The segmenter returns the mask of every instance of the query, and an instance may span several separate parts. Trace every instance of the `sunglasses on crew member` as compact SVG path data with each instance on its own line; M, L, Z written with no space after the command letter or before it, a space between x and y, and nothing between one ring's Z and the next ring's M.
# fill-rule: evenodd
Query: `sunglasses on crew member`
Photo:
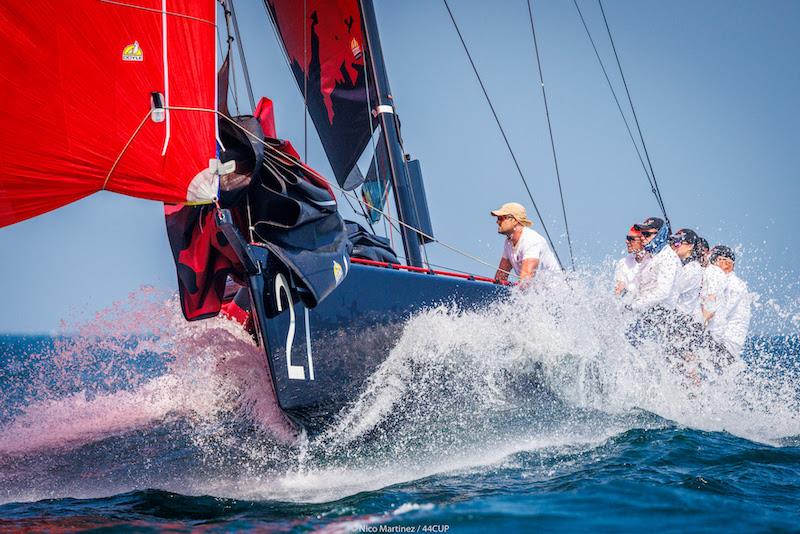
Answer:
M682 235L678 234L680 235L674 235L669 237L668 240L671 245L690 244L686 237L687 236Z
M641 239L641 236L633 236L629 235L627 236L626 237L626 241L631 242Z
M656 231L652 231L642 230L640 231L643 237L648 237L657 233Z

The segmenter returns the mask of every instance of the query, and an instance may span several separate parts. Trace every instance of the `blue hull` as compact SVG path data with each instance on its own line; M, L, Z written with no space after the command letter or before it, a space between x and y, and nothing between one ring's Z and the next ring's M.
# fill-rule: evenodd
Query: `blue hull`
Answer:
M388 268L351 264L349 273L338 288L314 309L307 309L300 300L297 288L288 272L265 256L257 262L271 267L250 278L251 299L255 302L258 329L266 354L279 406L294 421L312 432L326 425L349 403L356 400L365 387L367 380L388 356L400 337L405 324L413 314L432 306L454 303L463 309L482 307L507 292L507 287L490 283Z

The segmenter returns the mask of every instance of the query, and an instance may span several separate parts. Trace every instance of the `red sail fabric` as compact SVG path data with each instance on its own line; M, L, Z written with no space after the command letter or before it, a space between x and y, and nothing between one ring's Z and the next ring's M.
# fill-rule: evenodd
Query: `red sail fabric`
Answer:
M203 319L215 316L219 313L223 304L227 275L232 274L243 274L244 270L235 253L217 224L214 210L196 206L165 206L166 224L175 263L177 267L179 292L183 314L188 321Z
M265 158L270 161L268 167L279 173L280 180L265 168L257 172L250 190L247 205L240 202L230 205L231 214L240 233L268 245L274 255L276 247L281 258L292 269L301 264L308 270L298 276L300 281L309 280L312 290L306 293L316 304L334 288L319 282L319 275L328 269L318 269L319 264L332 265L328 260L335 254L336 261L348 254L342 243L347 239L345 233L338 215L333 192L327 181L313 169L296 161L300 159L290 142L268 137L265 142L288 157L278 155L272 150L266 151ZM235 252L218 226L215 210L204 206L183 206L165 205L167 232L176 266L182 311L187 320L192 321L215 316L221 311L232 313L225 305L226 279L230 275L242 282L246 274ZM272 101L262 97L255 113L261 131L276 135ZM223 127L221 131L223 144L230 148L234 145ZM259 233L252 234L248 229L248 220L258 221ZM305 252L310 254L298 260Z
M366 47L362 27L359 0L267 0L267 4L287 54L293 72L300 89L306 96L307 107L338 182L348 189L356 188L360 183L349 183L347 179L371 137L369 103L367 92L365 61Z
M47 212L103 189L132 196L174 203L209 200L210 174L207 169L216 152L216 101L215 0L29 0L0 2L0 146L3 152L3 168L0 178L0 227ZM149 118L152 92L162 93L167 107L192 107L209 111L168 110L165 121L157 123Z

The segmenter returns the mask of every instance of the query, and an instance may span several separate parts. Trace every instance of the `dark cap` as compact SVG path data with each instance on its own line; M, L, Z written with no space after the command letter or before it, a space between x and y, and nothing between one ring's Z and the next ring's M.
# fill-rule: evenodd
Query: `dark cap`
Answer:
M657 231L661 229L665 222L661 219L656 217L649 217L642 222L644 223L635 224L634 228L638 230L653 230Z
M735 262L735 255L731 248L727 246L721 245L717 245L711 249L710 254L710 262L715 262L719 258L727 258L734 262Z
M689 244L693 245L698 242L699 238L697 234L693 230L689 229L679 229L676 233L669 237L669 243L682 243Z
M696 244L698 247L703 249L704 251L708 251L710 248L708 241L704 238L699 236L697 238Z

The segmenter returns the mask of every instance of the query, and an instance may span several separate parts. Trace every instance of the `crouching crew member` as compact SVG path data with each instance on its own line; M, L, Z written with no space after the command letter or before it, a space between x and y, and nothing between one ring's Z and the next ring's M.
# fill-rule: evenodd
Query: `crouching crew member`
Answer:
M512 269L518 276L521 283L525 283L534 277L539 271L560 271L559 265L545 238L531 228L533 223L527 218L525 208L520 204L511 202L505 204L491 213L497 219L498 233L506 237L503 253L495 278L499 280L508 280L508 274Z
M640 224L633 225L635 229L641 232L644 249L647 254L641 263L639 270L635 278L636 292L631 304L633 309L641 312L641 315L628 331L628 339L635 346L647 338L662 344L670 339L670 325L676 301L675 282L682 263L674 250L667 245L668 229L661 218L650 217Z
M615 294L618 296L628 296L632 297L635 293L635 280L639 270L641 263L645 256L644 245L642 242L643 237L641 232L635 228L631 227L626 237L626 248L628 254L617 262L614 275L615 283Z
M702 316L700 312L700 295L704 270L699 261L702 251L697 246L700 239L692 229L681 229L669 238L670 245L680 259L683 266L678 270L675 289L676 297L676 308L679 313L688 320L702 323Z
M661 218L650 217L642 223L634 225L635 230L641 231L644 250L650 256L643 261L635 278L636 294L632 304L633 308L642 311L654 311L660 313L674 309L676 300L675 282L681 263L680 259L672 248L667 246L668 230Z
M735 274L735 254L729 247L718 245L711 250L710 259L711 263L719 267L725 274L726 279L725 296L723 300L722 310L718 308L714 318L720 322L715 325L714 337L724 348L727 353L727 362L730 363L741 358L741 354L746 338L751 318L751 297L745 282Z

